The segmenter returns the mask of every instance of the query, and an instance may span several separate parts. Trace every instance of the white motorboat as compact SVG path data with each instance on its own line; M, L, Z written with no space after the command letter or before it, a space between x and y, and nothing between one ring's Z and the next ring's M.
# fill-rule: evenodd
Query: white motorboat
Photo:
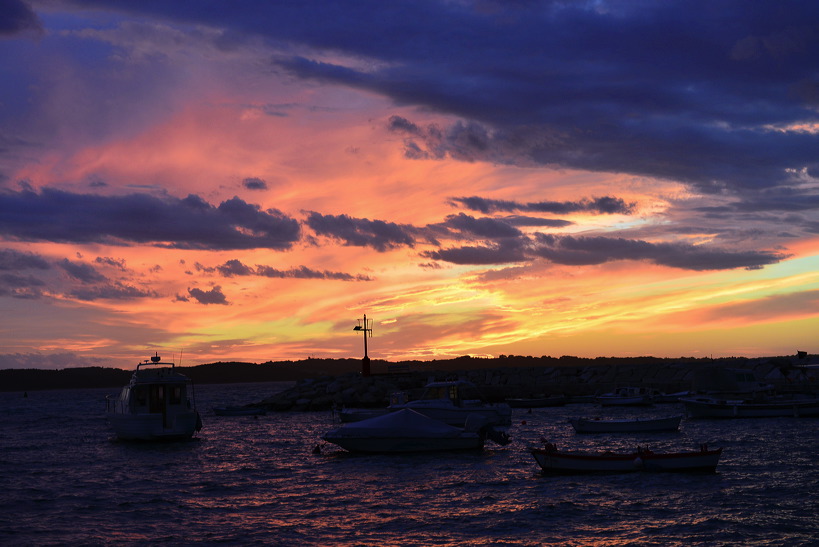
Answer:
M353 422L331 430L324 434L322 438L351 452L386 453L467 450L475 450L483 448L486 436L485 423L475 416L470 418L468 428L461 429L427 417L411 409L403 409L380 416Z
M179 440L191 438L202 426L201 418L191 399L192 391L190 379L175 370L173 363L162 363L158 354L139 364L128 385L123 387L118 398L107 398L107 412L109 421L118 438L124 440Z
M487 424L495 426L511 426L511 407L505 403L491 403L484 401L475 385L465 380L432 382L427 384L421 397L410 401L394 402L388 408L392 410L411 409L428 417L458 427L464 427L469 416L479 416Z
M678 431L680 424L683 415L655 418L631 418L613 419L591 418L582 417L569 419L569 421L577 433L632 433L666 431Z

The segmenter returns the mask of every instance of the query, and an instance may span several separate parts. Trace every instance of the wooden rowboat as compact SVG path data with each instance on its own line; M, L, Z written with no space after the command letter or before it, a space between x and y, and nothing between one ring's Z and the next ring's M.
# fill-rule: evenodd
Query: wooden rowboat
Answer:
M546 442L543 448L531 448L530 452L545 473L620 473L644 471L649 472L715 472L723 448L712 450L702 444L699 450L687 452L658 453L639 447L634 452L624 453L615 453L607 451L601 453L564 451L558 450L554 444Z

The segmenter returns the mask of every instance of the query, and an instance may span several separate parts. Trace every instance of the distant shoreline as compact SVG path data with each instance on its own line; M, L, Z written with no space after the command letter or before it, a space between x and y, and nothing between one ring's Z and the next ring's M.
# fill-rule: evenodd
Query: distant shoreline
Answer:
M465 357L446 360L389 362L381 360L371 360L371 371L374 376L385 376L424 372L429 373L508 368L620 366L715 366L749 368L761 362L769 362L785 367L818 363L817 355L788 356L748 358L742 357L718 358L702 358L608 357L586 358L569 356L553 357L502 356L493 359ZM319 359L309 358L301 361L268 362L259 364L242 362L222 362L176 367L198 384L286 381L294 381L362 372L361 359ZM56 370L34 369L0 369L0 391L5 392L59 389L120 387L128 383L133 371L106 367L79 367Z

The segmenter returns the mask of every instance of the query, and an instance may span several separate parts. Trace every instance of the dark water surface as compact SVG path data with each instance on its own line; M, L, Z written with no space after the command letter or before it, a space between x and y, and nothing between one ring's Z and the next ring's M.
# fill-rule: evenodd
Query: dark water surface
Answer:
M414 455L352 455L326 444L319 455L311 453L322 433L333 426L331 413L276 413L259 417L215 417L210 410L212 405L255 402L287 386L280 383L197 386L197 401L205 426L196 441L156 445L115 442L105 419L105 396L118 390L79 390L0 394L0 545L114 544L347 545L756 545L787 546L819 544L819 482L817 418L785 418L735 421L683 420L680 432L633 435L576 435L566 420L570 416L603 414L594 404L532 410L514 409L511 445L502 447L489 443L482 452ZM633 448L638 443L656 450L696 448L701 442L725 449L716 475L644 474L544 477L525 447L536 444L541 435L566 448ZM682 405L661 405L645 410L606 409L607 414L666 415L682 412Z

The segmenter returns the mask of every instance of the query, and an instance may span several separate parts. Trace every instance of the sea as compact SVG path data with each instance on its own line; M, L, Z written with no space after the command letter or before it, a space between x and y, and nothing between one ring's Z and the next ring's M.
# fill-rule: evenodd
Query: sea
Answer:
M399 455L356 455L321 440L322 433L337 425L332 412L279 412L257 417L217 417L212 406L257 402L293 384L281 383L196 385L196 402L205 426L192 441L154 444L116 441L105 417L105 396L117 394L117 389L99 389L0 393L0 545L171 545L530 546L541 545L596 546L754 545L777 546L819 545L819 472L817 418L779 418L740 420L683 420L679 433L577 435L566 419L577 416L665 416L684 412L679 403L636 409L606 409L590 404L534 409L514 409L510 445L488 444L482 451ZM633 449L638 445L655 451L696 449L702 444L725 449L715 474L633 474L544 476L526 448L540 444L542 437L566 449L610 450Z

